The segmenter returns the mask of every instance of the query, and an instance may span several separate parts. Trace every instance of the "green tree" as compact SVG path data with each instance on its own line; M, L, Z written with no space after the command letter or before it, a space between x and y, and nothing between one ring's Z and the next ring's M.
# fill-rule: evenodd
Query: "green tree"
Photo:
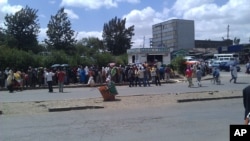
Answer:
M45 39L45 43L47 44L50 49L62 50L66 51L68 53L72 53L72 50L74 50L74 45L76 42L74 35L74 30L71 29L71 23L67 16L67 13L64 12L64 8L61 8L57 13L55 16L51 16L51 19L47 25L48 29L46 33L47 33L48 39Z
M6 31L7 36L8 34L8 39L7 43L11 43L10 45L22 50L27 51L29 50L34 51L34 48L37 47L38 43L37 38L39 32L40 26L38 23L38 18L37 14L38 10L33 9L26 6L26 7L15 13L14 15L10 14L11 15L7 14L5 17L5 23L4 23L7 28Z
M3 28L0 27L0 46L4 45L5 44L6 36L5 32L4 32Z
M185 65L186 60L182 58L184 57L182 56L180 56L175 58L171 61L171 65L175 71L176 70L179 74L185 75L186 63Z
M134 34L134 26L131 26L127 28L125 27L126 21L126 19L121 20L116 17L115 18L104 24L103 31L103 36L102 34L104 45L107 49L109 51L114 55L120 55L126 53L127 49L130 49L132 45L131 39Z
M102 40L97 39L99 38L93 37L89 37L87 38L83 38L82 40L78 41L77 46L77 52L81 54L79 55L83 55L89 57L94 56L92 55L97 54L101 52L105 52L103 45L103 44Z

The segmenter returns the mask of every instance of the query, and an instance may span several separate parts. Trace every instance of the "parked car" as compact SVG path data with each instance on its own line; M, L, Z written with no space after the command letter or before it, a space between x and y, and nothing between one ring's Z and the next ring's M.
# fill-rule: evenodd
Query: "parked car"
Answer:
M230 71L230 66L236 64L236 66L238 73L241 69L239 65L237 65L238 64L234 61L229 61L227 62L221 63L220 66L220 70L229 71Z
M211 65L212 68L217 67L219 68L220 66L220 62L218 61L213 61L212 60Z

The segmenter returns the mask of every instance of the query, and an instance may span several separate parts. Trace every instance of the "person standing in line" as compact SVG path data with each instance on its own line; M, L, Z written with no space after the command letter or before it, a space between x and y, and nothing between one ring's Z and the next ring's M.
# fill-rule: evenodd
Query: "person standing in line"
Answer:
M186 70L185 73L187 80L189 84L188 87L189 87L193 86L192 77L193 77L193 73L191 67L188 65Z
M160 80L164 80L165 78L164 74L165 74L164 66L162 64L159 69L160 71Z
M141 86L142 85L146 85L144 79L144 69L141 67L139 67L138 75L139 83L140 88Z
M155 73L156 71L155 80L155 85L158 86L158 85L161 86L160 77L160 71L158 67L156 65L155 67Z
M4 88L5 75L3 71L0 70L0 88Z
M249 119L250 117L250 85L246 87L243 89L243 105L245 110L244 117L245 125L249 125L250 123Z
M235 84L236 83L237 77L237 71L236 64L232 64L234 65L230 66L231 74L232 78L230 80L230 84L233 79Z
M150 87L150 83L149 80L151 76L150 73L151 75L150 71L150 67L145 67L144 76L144 80L145 84L144 87L148 86L149 87Z
M196 71L196 75L199 88L200 87L202 86L201 83L201 78L203 73L200 68L199 66Z
M167 82L170 78L170 76L171 70L169 66L167 66L165 70L165 76Z
M86 65L84 69L85 73L85 80L84 84L88 84L87 83L89 79L89 67L87 66Z
M11 94L12 92L13 94L14 88L13 90L14 82L14 74L12 70L9 70L7 78L7 88Z
M134 87L134 76L135 76L133 67L131 66L128 71L129 87Z
M53 76L55 75L49 68L46 74L46 79L48 86L49 92L53 92L53 86L52 88L53 82Z
M63 92L64 83L65 75L66 74L63 70L62 72L62 68L59 68L59 70L57 74L58 81L59 91L59 92Z
M139 70L137 66L136 65L134 69L135 77L134 83L135 81L134 85L135 83L135 86L136 88L138 84L139 86Z
M156 68L157 67L153 66L150 68L150 72L152 83L152 85L155 81L156 73Z
M44 86L47 86L48 85L46 79L47 69L45 67L44 70L43 74L44 80Z

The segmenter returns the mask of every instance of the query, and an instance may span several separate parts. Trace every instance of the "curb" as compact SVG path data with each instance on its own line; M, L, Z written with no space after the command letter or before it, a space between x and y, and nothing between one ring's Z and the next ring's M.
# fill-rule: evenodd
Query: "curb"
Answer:
M102 86L107 84L104 83L102 84L96 84L92 86L85 84L72 84L66 85L65 83L64 88L74 88L89 87L97 87ZM43 86L39 87L32 88L30 87L22 89L24 90L35 90L44 89L48 89L48 87L46 86ZM161 83L169 83L167 84L177 83L181 80L178 79L172 79L165 81L161 81ZM114 85L119 86L129 85L129 83L127 82L123 83L117 83ZM0 89L0 91L8 91L8 89L7 88L4 88ZM57 85L53 85L53 88L58 88L58 86Z
M203 101L218 100L227 99L242 98L242 96L233 96L229 97L224 97L210 98L203 98L189 99L185 99L177 100L177 104L178 103L190 102Z
M105 107L102 106L80 106L76 107L68 107L54 108L48 108L48 112L59 112L64 111L79 110L94 109L100 109Z

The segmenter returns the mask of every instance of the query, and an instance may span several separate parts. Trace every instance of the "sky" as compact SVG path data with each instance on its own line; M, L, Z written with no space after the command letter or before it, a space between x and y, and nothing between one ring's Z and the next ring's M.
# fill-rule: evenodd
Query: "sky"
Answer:
M223 39L227 39L227 29L229 25L229 39L239 38L241 44L246 43L250 43L250 4L249 0L0 0L0 26L4 28L4 17L8 14L13 14L26 6L26 5L33 9L38 9L38 16L40 27L40 32L38 36L39 41L42 41L47 38L46 33L47 27L52 15L54 16L62 6L64 8L72 25L72 29L75 31L77 40L89 37L95 37L102 38L103 25L116 17L122 19L126 19L126 27L135 26L135 34L132 39L134 43L132 48L149 47L149 39L152 38L152 25L172 19L179 19L194 20L195 24L195 40L211 40L222 41Z

